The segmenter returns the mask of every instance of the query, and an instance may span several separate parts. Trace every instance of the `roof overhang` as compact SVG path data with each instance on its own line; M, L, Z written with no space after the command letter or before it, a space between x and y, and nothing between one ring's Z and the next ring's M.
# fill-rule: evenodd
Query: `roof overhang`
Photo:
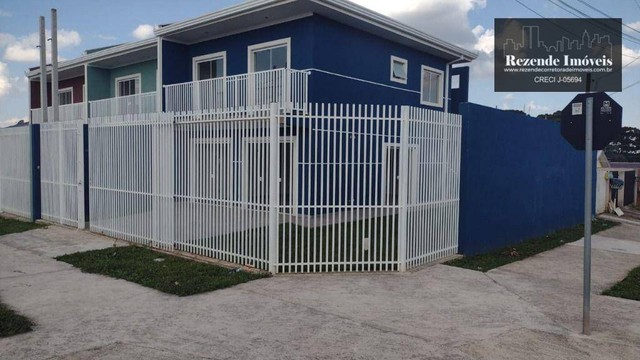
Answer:
M388 17L346 0L257 0L247 2L212 13L188 20L167 25L156 30L157 35L172 41L187 44L199 43L205 39L213 39L248 30L267 26L293 19L316 14L390 40L442 58L448 61L468 62L477 58L477 54L427 34Z
M106 68L113 68L139 62L155 59L157 58L157 38L153 38L144 40L120 45L93 52L72 60L59 62L59 76L61 80L67 78L80 76L84 75L84 65L88 65ZM27 73L27 77L32 78L40 75L40 67L30 69ZM50 74L51 70L49 65L46 70Z

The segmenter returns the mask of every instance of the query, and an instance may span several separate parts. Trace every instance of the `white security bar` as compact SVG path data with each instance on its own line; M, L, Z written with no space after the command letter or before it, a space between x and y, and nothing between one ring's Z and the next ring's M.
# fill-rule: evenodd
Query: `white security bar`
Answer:
M308 72L289 69L277 69L265 71L191 82L164 86L165 91L166 111L179 113L202 112L223 112L231 110L248 109L267 107L272 103L276 103L285 110L302 110L308 99Z
M149 92L145 93L118 97L94 101L90 101L89 116L92 118L136 114L144 114L155 113L157 112L156 103L156 92Z

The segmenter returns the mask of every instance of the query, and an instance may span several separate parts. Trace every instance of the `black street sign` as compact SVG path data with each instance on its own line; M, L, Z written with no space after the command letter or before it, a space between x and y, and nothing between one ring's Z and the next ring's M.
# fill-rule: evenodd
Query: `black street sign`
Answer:
M577 95L562 111L561 124L561 134L576 150L585 150L586 98L591 97L594 99L593 104L593 146L592 150L602 150L621 133L622 127L622 107L603 91L596 93L585 93Z

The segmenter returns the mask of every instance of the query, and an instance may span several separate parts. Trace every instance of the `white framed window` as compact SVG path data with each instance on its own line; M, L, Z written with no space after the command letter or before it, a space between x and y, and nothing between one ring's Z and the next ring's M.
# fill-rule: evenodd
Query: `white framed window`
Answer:
M423 65L421 73L421 104L430 106L439 107L443 107L444 77L444 72L440 70Z
M407 84L408 70L408 60L400 58L395 56L391 56L390 67L390 79L391 81L403 84Z
M67 88L59 89L58 93L59 101L59 105L65 105L72 104L73 102L73 90L72 86Z
M291 45L291 38L286 38L269 42L248 46L248 68L249 72L256 72L284 68L290 68L291 64L291 53L290 49Z
M224 77L226 76L226 51L216 53L199 56L193 58L193 80L196 81Z
M141 74L137 74L129 75L121 77L116 78L115 81L116 97L126 96L138 94L140 93Z

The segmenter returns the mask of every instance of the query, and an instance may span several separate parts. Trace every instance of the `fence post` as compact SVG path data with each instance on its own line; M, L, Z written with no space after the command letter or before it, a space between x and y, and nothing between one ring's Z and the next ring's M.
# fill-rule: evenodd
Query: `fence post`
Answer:
M30 124L31 157L31 202L32 206L31 213L31 220L34 221L41 218L41 184L40 161L41 154L40 153L40 124Z
M85 204L85 173L84 150L85 149L84 142L85 142L84 135L84 121L78 121L76 129L77 144L76 145L76 168L77 190L77 207L78 229L86 229Z
M398 199L399 210L398 225L398 253L399 271L403 272L406 271L406 265L407 219L408 175L408 146L409 118L410 108L407 106L401 106L401 113L400 136L399 182Z
M269 155L269 224L268 228L269 240L269 271L274 275L277 271L277 264L278 258L277 254L278 248L278 230L279 184L279 174L280 170L279 157L279 134L278 107L278 103L272 103L270 109L269 140L270 138Z

